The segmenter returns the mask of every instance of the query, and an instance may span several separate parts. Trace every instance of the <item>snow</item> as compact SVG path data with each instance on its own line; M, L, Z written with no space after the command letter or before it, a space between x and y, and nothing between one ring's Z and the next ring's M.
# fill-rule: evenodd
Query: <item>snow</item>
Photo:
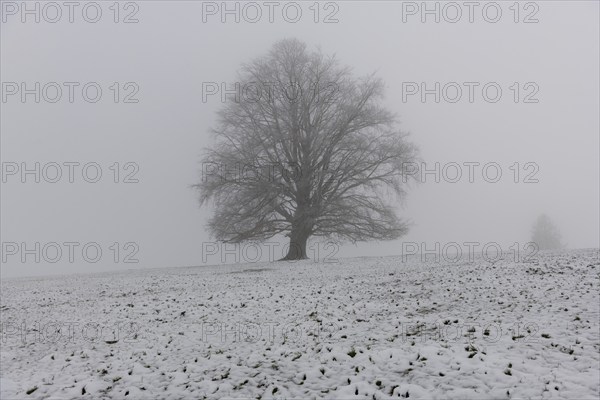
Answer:
M119 273L2 280L1 398L46 398L50 399L101 398L211 398L313 398L510 399L514 398L573 399L597 399L600 395L600 266L598 249L540 253L534 262L520 263L507 259L491 264L480 259L444 264L397 257L359 258L324 264L307 261L128 271Z

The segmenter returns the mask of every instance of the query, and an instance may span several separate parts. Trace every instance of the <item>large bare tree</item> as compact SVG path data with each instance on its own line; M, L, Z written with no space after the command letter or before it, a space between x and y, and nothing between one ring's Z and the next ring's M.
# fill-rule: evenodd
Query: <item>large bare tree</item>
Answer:
M246 241L265 240L278 234L288 234L290 242L286 260L306 258L306 248L308 237L317 236L353 241L396 239L407 232L407 224L397 216L393 202L404 197L408 175L403 173L403 164L415 162L416 149L396 127L396 117L382 106L383 82L373 76L357 78L333 56L327 56L318 51L308 51L305 44L295 39L287 39L276 43L268 54L243 66L238 77L239 96L231 96L220 111L218 126L213 130L217 141L206 153L203 160L203 176L199 184L201 205L213 199L216 210L209 222L210 231L218 240L237 243Z

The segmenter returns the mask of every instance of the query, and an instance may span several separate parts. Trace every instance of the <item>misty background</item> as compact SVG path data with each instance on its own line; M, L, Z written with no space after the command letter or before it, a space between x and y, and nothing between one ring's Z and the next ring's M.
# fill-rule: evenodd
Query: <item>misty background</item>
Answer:
M298 23L288 23L276 11L274 24L264 16L261 22L221 22L218 14L202 21L202 2L139 1L138 24L115 24L108 14L95 25L76 18L75 23L21 23L17 15L1 25L1 82L25 82L98 82L104 90L101 102L85 103L77 90L75 102L21 102L16 95L1 104L1 159L3 163L96 162L102 166L103 177L98 183L87 183L77 173L73 184L64 177L57 183L22 183L18 175L8 177L1 190L1 234L3 243L98 242L105 253L99 262L68 262L65 254L58 263L36 262L30 255L24 264L18 255L8 256L1 269L1 277L217 264L221 254L202 260L203 243L212 241L204 228L212 209L198 207L197 193L189 187L201 179L200 157L205 146L211 143L210 128L216 124L216 112L222 105L219 95L202 99L202 82L234 82L239 65L266 53L277 39L296 37L312 48L320 46L325 54L335 53L343 65L353 66L356 76L374 72L386 82L386 106L399 115L403 130L411 133L410 140L419 146L423 159L431 169L434 163L496 162L502 167L503 177L498 183L485 182L478 167L473 184L465 176L457 183L427 181L409 192L399 214L414 223L408 235L397 241L348 244L341 247L336 257L400 255L403 242L435 243L496 242L507 247L516 242L523 245L530 240L531 226L540 213L547 213L559 228L569 248L599 247L599 51L598 2L539 1L538 24L514 23L509 13L496 24L485 22L477 11L473 24L464 16L459 23L421 23L417 14L403 23L401 2L338 2L337 23L315 23L306 3L302 3L305 14ZM402 82L442 82L498 82L505 92L497 104L484 101L479 90L472 104L464 98L457 103L422 101L416 95L403 102ZM114 82L136 82L138 103L114 103L108 88ZM508 88L515 82L538 84L537 104L515 103ZM137 163L139 183L113 183L111 164ZM516 162L538 164L537 183L514 183L511 167ZM137 264L123 263L123 244L132 242L138 245ZM122 249L117 263L109 247L116 241Z

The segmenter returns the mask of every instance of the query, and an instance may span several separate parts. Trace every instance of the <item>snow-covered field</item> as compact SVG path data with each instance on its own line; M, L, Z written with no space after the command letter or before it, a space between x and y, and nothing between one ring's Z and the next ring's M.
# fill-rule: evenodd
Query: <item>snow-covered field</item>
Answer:
M306 261L293 263L245 264L214 267L180 268L35 279L15 279L2 281L1 312L2 331L0 383L2 399L23 398L132 398L172 399L187 398L324 398L499 399L520 398L597 399L600 395L600 266L598 249L538 254L536 262L519 263L506 259L493 264L480 260L450 264L424 263L415 258L404 263L401 257L360 258L322 264Z

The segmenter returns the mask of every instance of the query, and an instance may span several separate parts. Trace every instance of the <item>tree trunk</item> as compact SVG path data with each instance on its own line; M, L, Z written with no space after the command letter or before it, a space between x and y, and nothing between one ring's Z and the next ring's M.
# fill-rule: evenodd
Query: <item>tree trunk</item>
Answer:
M308 258L306 252L307 242L310 235L310 230L306 229L292 229L290 237L289 249L287 255L280 261L300 260Z

